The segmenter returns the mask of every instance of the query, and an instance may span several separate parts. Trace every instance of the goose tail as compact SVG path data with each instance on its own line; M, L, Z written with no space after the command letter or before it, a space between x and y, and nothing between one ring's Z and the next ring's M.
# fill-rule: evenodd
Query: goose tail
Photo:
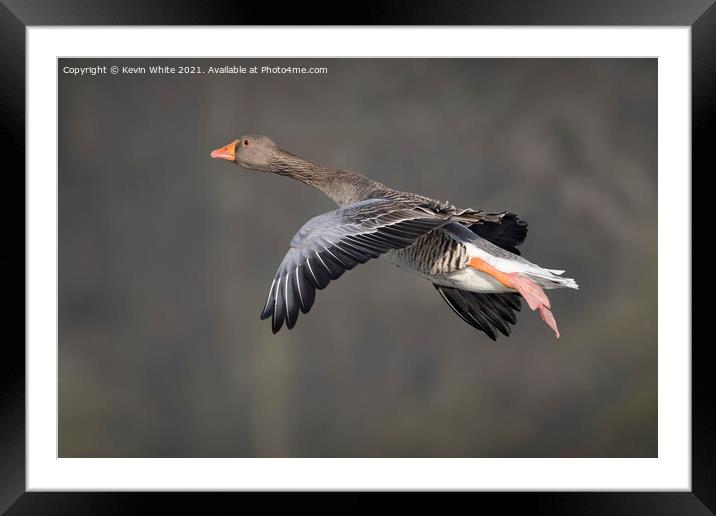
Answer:
M548 289L567 288L579 290L579 286L575 280L571 278L565 278L558 275L555 270L544 269L545 274L538 273L533 271L526 271L526 275L533 279L544 288ZM562 273L565 271L556 271Z

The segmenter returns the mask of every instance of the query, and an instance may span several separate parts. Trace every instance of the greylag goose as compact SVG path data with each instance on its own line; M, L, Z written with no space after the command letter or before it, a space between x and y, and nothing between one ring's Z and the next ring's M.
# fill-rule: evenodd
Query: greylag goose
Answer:
M494 213L473 209L458 209L449 202L436 200L417 194L398 191L358 173L318 165L281 149L274 141L262 135L246 135L210 153L211 157L229 161L244 168L290 177L320 190L338 205L338 209L312 218L301 227L293 238L272 282L260 319L270 318L274 335L285 324L290 330L296 324L299 312L307 313L314 303L316 289L322 289L345 272L370 259L386 256L401 269L416 273L430 281L451 309L466 322L495 340L499 332L508 337L523 297L531 309L536 310L558 338L559 334L550 303L543 289L578 288L575 280L560 276L564 271L543 268L522 258L517 248L526 238L527 224L511 212Z

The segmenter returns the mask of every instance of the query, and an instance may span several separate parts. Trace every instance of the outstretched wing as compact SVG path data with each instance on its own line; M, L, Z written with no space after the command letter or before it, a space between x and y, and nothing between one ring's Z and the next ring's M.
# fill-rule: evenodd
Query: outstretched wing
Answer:
M408 247L424 234L449 222L451 217L450 213L437 213L428 206L415 201L380 199L368 199L312 218L296 233L272 283L266 303L261 315L261 320L272 316L272 329L274 333L279 332L285 320L287 328L292 329L297 320L299 310L306 314L311 308L315 298L315 290L325 288L331 280L337 279L346 271L372 258L376 258L390 250Z
M510 324L516 324L516 317L514 312L521 310L521 302L519 294L513 293L477 293L438 285L434 285L442 297L455 313L472 326L484 332L493 340L497 340L497 330L508 337L511 330Z

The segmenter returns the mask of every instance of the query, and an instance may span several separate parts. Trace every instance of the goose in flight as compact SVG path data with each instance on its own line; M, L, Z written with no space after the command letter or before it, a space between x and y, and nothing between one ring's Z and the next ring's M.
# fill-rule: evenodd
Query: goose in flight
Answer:
M430 282L453 311L467 323L496 340L498 332L508 337L523 298L559 338L559 332L544 289L579 288L575 281L561 276L564 271L543 268L522 258L517 248L526 238L527 224L511 212L493 213L478 209L460 209L445 201L440 201L417 194L398 191L358 173L319 165L285 151L269 138L261 135L246 135L210 153L211 157L228 161L244 168L290 177L320 190L338 205L337 209L310 219L295 234L273 280L261 316L262 320L270 317L274 335L285 324L290 330L296 323L300 312L307 314L313 306L316 292L359 264L383 256L402 269L418 274Z

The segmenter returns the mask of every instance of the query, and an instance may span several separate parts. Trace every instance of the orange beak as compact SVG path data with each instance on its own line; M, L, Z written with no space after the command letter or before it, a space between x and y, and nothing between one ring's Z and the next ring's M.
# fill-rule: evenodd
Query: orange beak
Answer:
M218 149L212 151L210 155L211 158L218 158L230 161L235 161L235 150L238 140L234 140L234 141Z

